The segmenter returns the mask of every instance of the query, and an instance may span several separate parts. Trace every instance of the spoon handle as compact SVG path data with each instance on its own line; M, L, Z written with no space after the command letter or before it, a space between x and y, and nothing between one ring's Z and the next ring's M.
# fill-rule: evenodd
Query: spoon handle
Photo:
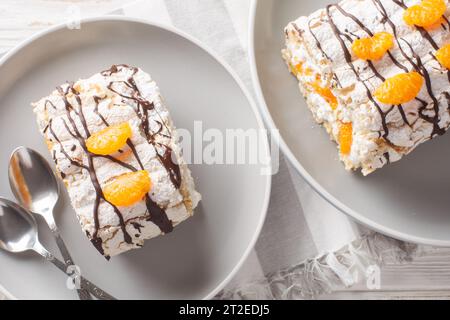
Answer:
M60 234L58 229L54 223L53 225L49 225L58 247L64 260L66 266L73 266L74 264L73 260ZM92 298L88 291L85 289L77 289L77 293L81 301L82 300L92 300Z
M118 300L82 276L79 276L80 282L81 287L89 292L97 298L101 300ZM71 277L73 275L69 273L68 274L68 270L66 266L63 262L59 260L49 252L40 244L36 244L33 250L38 253L48 261L55 265L59 269L66 274Z

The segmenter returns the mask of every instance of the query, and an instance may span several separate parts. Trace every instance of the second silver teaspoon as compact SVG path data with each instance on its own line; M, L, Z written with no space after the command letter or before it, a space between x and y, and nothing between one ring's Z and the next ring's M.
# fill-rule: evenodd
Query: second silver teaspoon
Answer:
M39 242L38 233L38 229L36 221L32 214L24 208L9 200L0 198L0 248L12 253L17 253L31 250L37 252L47 260L52 263L63 272L70 276L64 263L57 259ZM80 284L83 289L90 292L96 297L103 300L115 300L115 298L105 292L80 275Z
M74 263L55 223L53 211L59 197L59 186L53 172L45 159L38 153L31 149L23 147L18 147L12 154L10 160L8 173L11 190L20 204L30 211L43 217L51 230L67 267L75 264ZM92 300L91 296L86 290L78 289L77 291L78 295L81 300Z

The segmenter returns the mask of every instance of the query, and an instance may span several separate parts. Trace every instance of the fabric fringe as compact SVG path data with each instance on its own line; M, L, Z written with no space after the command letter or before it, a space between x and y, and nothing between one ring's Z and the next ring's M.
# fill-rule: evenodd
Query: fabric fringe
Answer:
M256 299L312 299L320 295L360 283L367 279L369 270L380 267L386 263L394 263L399 264L410 261L423 253L423 246L408 243L390 238L374 232L369 232L360 238L345 246L336 252L323 254L316 258L307 260L294 266L266 275L266 278L237 287L230 290L224 290L217 295L215 299L235 299L239 300Z

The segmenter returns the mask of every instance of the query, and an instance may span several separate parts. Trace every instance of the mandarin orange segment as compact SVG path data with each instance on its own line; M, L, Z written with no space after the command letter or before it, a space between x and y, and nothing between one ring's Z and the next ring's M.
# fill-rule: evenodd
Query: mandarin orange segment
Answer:
M295 74L295 75L302 74L303 72L303 64L301 63L299 63L294 66Z
M340 127L339 134L339 138L338 136L340 149L341 154L345 155L349 154L351 150L352 140L353 131L351 122L347 123L342 123Z
M420 4L414 5L408 8L404 13L403 20L404 18L405 23L411 26L417 26L429 28L430 27L437 24L446 10L446 4L444 0L423 0Z
M116 152L126 144L128 139L132 136L132 130L128 122L110 126L91 135L86 141L86 146L89 152L100 155L108 155Z
M435 56L436 58L442 66L448 69L450 69L450 44L448 44L436 51Z
M327 101L331 108L334 110L338 107L338 103L337 99L330 89L326 87L322 87L318 81L313 82L309 83L317 94L318 94Z
M435 29L439 28L441 25L446 23L445 19L442 16L438 21L433 24L429 26L423 28L427 31L433 31Z
M103 187L103 193L106 200L111 203L117 206L130 206L143 199L143 197L151 190L151 183L150 176L146 170L136 171L137 172L126 173L117 177L112 181Z
M298 76L298 75L303 73L303 63L299 62L301 63L295 64L295 65L289 62L289 66L290 70L293 75Z
M387 79L373 92L373 96L379 101L386 104L397 105L408 102L416 97L420 91L423 84L423 77L417 72L413 71L413 72L399 74Z
M388 50L392 48L394 44L393 37L394 36L387 32L380 32L371 37L356 39L352 44L352 49L355 55L359 58L365 60L379 60L385 55Z
M313 71L312 69L307 67L307 69L306 67L303 71L303 75L308 76L309 76L313 75Z

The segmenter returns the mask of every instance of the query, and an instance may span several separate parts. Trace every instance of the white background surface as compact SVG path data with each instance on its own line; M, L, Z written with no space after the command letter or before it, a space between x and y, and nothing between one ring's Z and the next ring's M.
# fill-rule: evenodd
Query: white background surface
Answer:
M407 298L450 298L450 249L436 248L411 262L400 265L388 264L382 269L381 276L383 291L367 291L363 285L321 297L324 298ZM80 8L82 17L103 14L133 1L132 0L10 0L0 0L0 52L6 51L25 38L42 29L53 24L66 21L70 6L76 5Z

